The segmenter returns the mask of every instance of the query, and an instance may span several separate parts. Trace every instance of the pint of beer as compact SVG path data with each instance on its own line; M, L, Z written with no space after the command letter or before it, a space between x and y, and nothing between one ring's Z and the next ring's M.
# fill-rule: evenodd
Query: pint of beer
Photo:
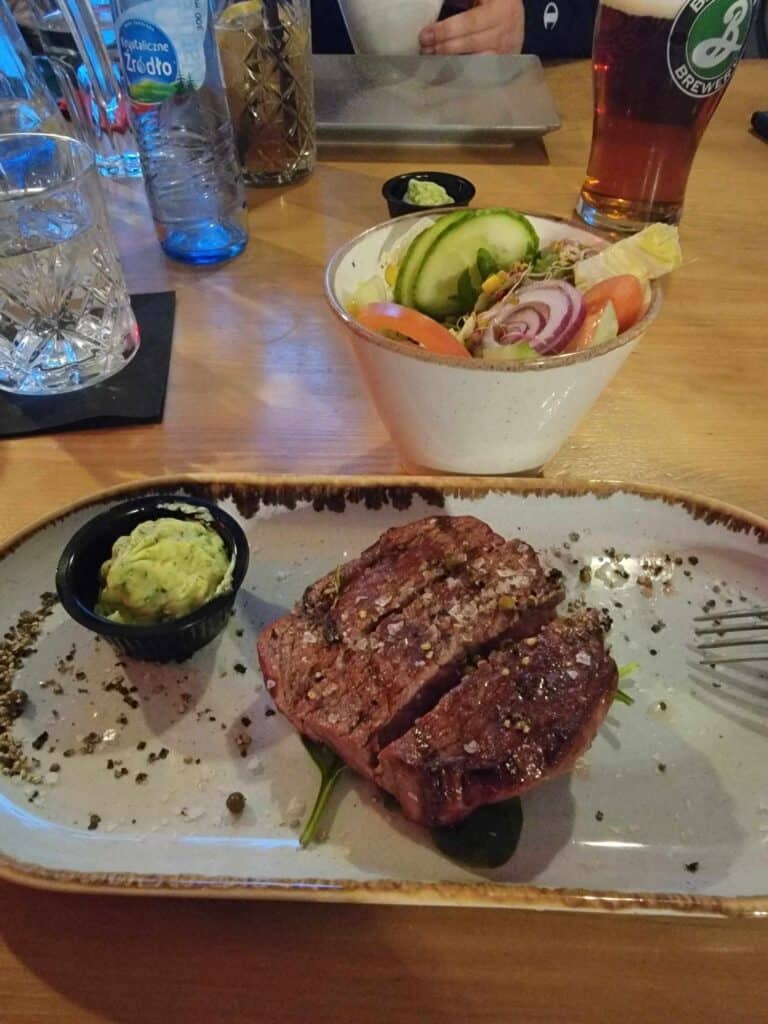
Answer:
M592 146L586 178L576 210L590 224L622 231L635 231L652 221L679 222L687 180L699 141L724 93L745 45L756 0L602 0L596 22L593 55L595 105Z

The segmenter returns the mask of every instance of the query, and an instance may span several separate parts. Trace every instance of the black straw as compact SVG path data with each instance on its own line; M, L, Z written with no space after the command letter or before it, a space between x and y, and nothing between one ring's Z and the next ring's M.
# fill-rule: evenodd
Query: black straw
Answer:
M286 51L288 40L288 35L280 17L281 0L263 0L263 9L266 23L269 33L270 47L278 69L283 109L283 121L286 137L298 132L298 112L295 91L295 80Z

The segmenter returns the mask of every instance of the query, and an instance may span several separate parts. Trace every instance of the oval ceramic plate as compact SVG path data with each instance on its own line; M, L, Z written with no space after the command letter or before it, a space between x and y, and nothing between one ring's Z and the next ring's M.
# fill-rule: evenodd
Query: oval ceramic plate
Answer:
M32 527L0 552L0 684L27 692L27 708L11 729L37 780L0 777L0 875L19 882L75 890L415 903L736 914L767 913L768 796L764 766L768 723L768 680L764 661L709 669L692 651L693 618L704 609L768 606L768 523L738 510L675 493L606 485L564 486L541 482L426 478L322 479L235 477L149 481L98 496ZM258 670L254 643L259 630L293 604L308 583L374 541L385 528L436 512L477 515L507 537L524 537L566 575L570 594L607 607L613 617L612 646L617 662L640 665L622 685L634 699L632 706L615 704L596 740L573 774L544 785L523 797L525 825L517 855L503 868L479 872L451 862L432 847L428 835L382 802L372 787L347 773L331 802L324 841L302 851L297 837L316 790L317 774L294 730L273 710ZM156 491L212 497L240 519L251 543L251 566L225 634L183 666L121 662L109 647L52 607L31 652L12 670L13 626L44 603L60 552L73 532L95 513L126 496ZM234 818L224 804L233 790L246 795L246 811Z

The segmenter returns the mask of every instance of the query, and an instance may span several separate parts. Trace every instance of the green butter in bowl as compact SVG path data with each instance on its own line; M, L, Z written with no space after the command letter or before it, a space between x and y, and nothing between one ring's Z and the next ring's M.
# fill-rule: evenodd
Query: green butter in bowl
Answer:
M216 502L195 496L151 494L137 496L98 511L73 534L60 557L56 573L56 588L63 607L76 622L104 638L122 654L145 661L182 661L210 642L224 629L249 566L248 538L239 522Z
M111 621L128 624L145 625L181 618L195 611L216 596L231 588L231 561L221 537L211 526L196 520L185 520L167 517L141 522L127 535L119 537L114 543L111 556L101 566L101 585L95 611Z
M452 205L456 202L443 186L433 181L410 178L403 199L408 203L419 207Z

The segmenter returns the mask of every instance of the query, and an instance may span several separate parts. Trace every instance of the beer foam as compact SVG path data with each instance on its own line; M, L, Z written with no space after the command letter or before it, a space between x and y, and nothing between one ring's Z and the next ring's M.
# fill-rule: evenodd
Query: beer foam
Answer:
M602 6L609 7L628 15L659 18L673 20L685 4L686 0L603 0Z

